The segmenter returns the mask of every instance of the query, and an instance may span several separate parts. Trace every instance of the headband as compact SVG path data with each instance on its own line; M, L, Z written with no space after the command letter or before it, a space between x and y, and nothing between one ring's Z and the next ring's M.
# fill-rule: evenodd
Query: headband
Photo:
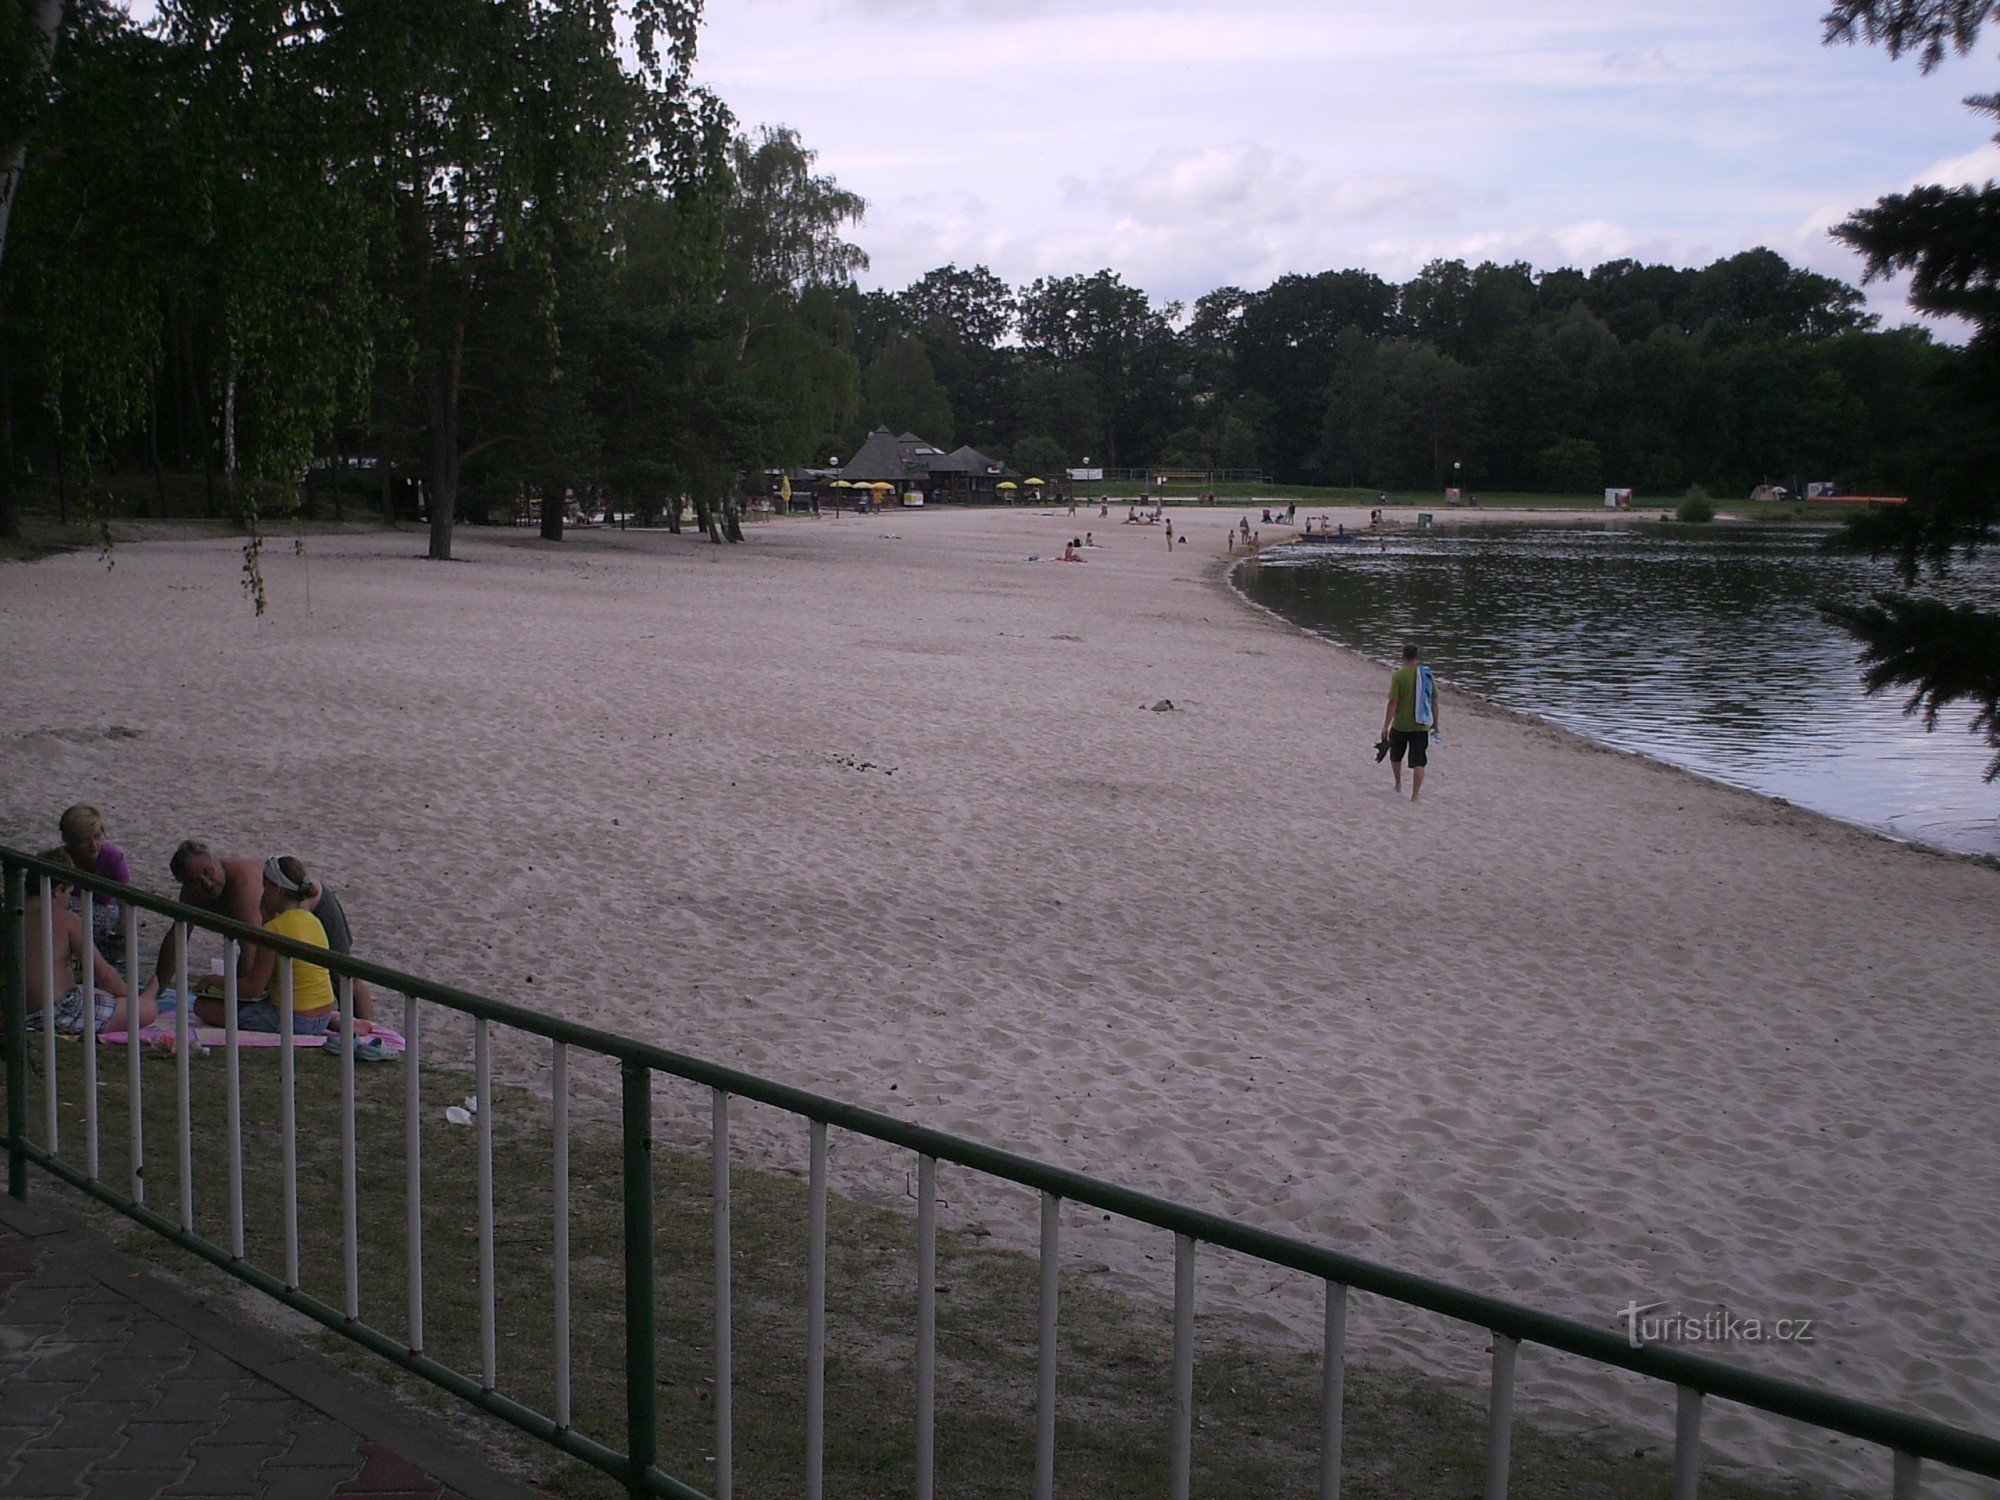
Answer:
M287 893L302 896L309 892L310 882L307 878L295 882L284 873L281 863L283 856L273 856L267 860L263 869L263 878Z

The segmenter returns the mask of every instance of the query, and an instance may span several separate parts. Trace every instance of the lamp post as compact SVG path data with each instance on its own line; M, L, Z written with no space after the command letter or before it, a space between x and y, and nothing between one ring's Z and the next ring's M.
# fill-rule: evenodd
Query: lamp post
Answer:
M1457 493L1457 497L1460 503L1464 502L1464 495L1462 487L1462 461L1454 460L1453 467L1454 489Z

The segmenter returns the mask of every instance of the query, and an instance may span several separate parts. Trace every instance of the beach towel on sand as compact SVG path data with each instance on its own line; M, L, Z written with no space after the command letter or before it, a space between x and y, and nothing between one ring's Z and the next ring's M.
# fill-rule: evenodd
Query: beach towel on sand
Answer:
M190 1040L211 1049L221 1049L227 1045L226 1028L196 1024L189 1027ZM405 1040L399 1033L378 1024L370 1034L357 1037L357 1043L378 1040L389 1054L401 1054L405 1049ZM238 1042L239 1047L269 1049L278 1047L283 1039L275 1032L239 1031ZM176 1035L175 1025L169 1019L166 1024L154 1024L141 1029L139 1041L147 1046L160 1041L172 1042ZM294 1035L290 1040L297 1049L338 1048L339 1033L319 1035ZM121 1030L100 1032L97 1039L104 1045L118 1045L128 1042L127 1032Z
M1416 696L1414 716L1418 724L1427 730L1434 722L1435 692L1434 680L1429 666L1417 667Z

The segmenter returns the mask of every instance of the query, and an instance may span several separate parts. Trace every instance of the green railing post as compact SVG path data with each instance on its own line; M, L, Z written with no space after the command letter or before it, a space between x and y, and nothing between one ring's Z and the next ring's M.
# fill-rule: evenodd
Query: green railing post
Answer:
M25 895L25 870L9 862L4 876L4 912L0 912L0 1008L3 1012L6 1055L6 1119L8 1142L8 1194L17 1201L27 1200L26 1114L27 1110L26 1008L27 1000L27 965Z
M628 1059L622 1065L622 1133L624 1188L624 1241L629 1492L636 1497L648 1494L646 1476L657 1460L657 1384L655 1335L654 1218L652 1163L651 1069Z

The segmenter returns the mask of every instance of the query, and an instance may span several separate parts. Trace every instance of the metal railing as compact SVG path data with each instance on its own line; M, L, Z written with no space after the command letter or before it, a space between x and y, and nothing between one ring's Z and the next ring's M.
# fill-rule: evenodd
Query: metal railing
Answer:
M1041 1207L1033 1494L1043 1500L1055 1494L1060 1208L1071 1202L1167 1231L1175 1237L1169 1495L1186 1500L1192 1475L1195 1267L1203 1246L1233 1252L1319 1280L1324 1289L1318 1494L1332 1500L1340 1494L1349 1294L1358 1290L1463 1323L1492 1335L1483 1492L1487 1500L1507 1495L1517 1356L1529 1343L1664 1382L1676 1391L1672 1496L1692 1500L1699 1488L1705 1403L1721 1399L1888 1449L1892 1500L1917 1500L1924 1463L2000 1480L2000 1440L1675 1349L1634 1343L1611 1331L1368 1261L729 1068L287 939L1 846L0 1001L5 1007L7 1192L23 1200L32 1164L389 1361L623 1482L631 1494L702 1498L702 1491L658 1467L652 1081L660 1073L711 1091L715 1326L713 1495L729 1497L733 1485L729 1131L731 1099L752 1100L805 1120L809 1146L805 1386L799 1402L808 1500L821 1497L825 1434L828 1130L842 1130L916 1154L915 1494L929 1500L935 1485L937 1165L945 1161L1039 1192ZM29 1138L26 889L37 880L46 924L50 876L123 903L125 972L137 980L139 908L174 923L180 995L187 996L188 933L197 926L223 936L229 1243L223 1246L194 1231L187 1003L176 1011L180 1193L172 1216L146 1203L139 1028L127 1026L130 1190L100 1179L95 1046L84 1046L83 1163L59 1153L52 943L43 927L44 1139ZM334 973L340 1013L342 1306L300 1289L293 1047L279 1047L284 1267L280 1275L245 1258L237 961L244 940L276 952L278 1007L288 1030L292 1008L291 961L303 960ZM546 1414L500 1391L496 1357L491 1038L496 1023L549 1043L553 1166L554 1411ZM571 1425L569 1185L571 1048L620 1065L626 1416L622 1447ZM479 1372L462 1372L425 1352L420 1004L436 1005L471 1019L477 1100ZM353 985L356 979L404 996L407 1339L398 1340L361 1319L357 1249Z

